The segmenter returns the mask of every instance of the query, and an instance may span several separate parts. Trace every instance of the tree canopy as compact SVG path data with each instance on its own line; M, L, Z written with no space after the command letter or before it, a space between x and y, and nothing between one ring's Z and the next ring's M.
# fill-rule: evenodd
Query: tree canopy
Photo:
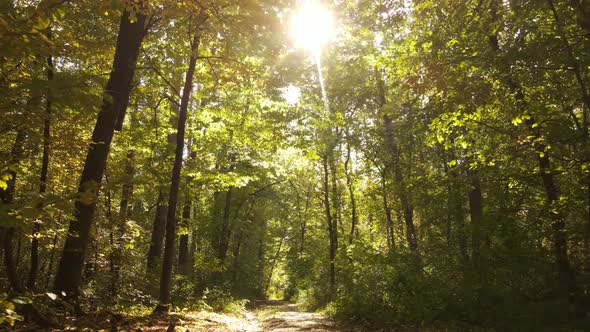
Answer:
M281 299L297 302L306 310L322 310L336 319L382 328L428 328L450 330L585 330L590 327L590 4L589 0L345 0L323 1L269 0L10 0L0 3L0 313L0 326L26 328L30 324L57 328L61 323L52 318L104 312L122 313L241 309L248 300ZM313 10L297 14L300 7L312 4Z

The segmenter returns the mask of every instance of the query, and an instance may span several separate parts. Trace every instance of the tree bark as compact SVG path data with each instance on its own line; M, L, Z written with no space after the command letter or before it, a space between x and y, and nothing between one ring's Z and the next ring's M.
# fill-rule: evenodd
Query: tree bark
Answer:
M109 151L115 128L115 124L118 116L127 106L139 50L145 33L144 28L146 17L143 13L137 13L135 22L131 22L129 12L125 11L121 18L112 70L104 92L104 96L101 109L93 133L80 181L78 192L80 196L75 205L74 220L70 223L55 282L55 289L59 292L65 292L67 297L76 299L81 280L87 246L96 206L96 197L104 172Z
M167 311L170 303L170 295L173 263L174 259L176 235L176 216L177 204L180 182L180 175L182 166L187 113L189 102L193 87L193 80L200 40L199 33L196 32L191 44L191 54L186 75L181 102L178 119L175 155L175 159L172 171L170 191L168 202L164 256L162 266L162 270L160 282L159 303L154 311Z
M167 209L165 202L166 197L162 189L160 189L158 197L155 215L151 237L150 245L147 257L147 272L154 272L157 264L161 257L165 233Z

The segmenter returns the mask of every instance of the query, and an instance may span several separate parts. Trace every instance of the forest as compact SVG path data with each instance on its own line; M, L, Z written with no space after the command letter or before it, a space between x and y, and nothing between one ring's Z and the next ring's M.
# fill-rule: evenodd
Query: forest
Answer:
M39 331L566 331L590 331L590 0L0 0L0 330Z

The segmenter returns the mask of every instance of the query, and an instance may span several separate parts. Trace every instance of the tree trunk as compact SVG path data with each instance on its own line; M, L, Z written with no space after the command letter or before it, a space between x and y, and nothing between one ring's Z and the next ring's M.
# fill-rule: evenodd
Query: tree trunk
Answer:
M77 298L79 286L80 286L86 251L96 206L96 197L104 172L117 118L126 109L140 46L144 36L145 15L137 12L135 22L130 22L129 12L125 11L121 18L112 70L105 91L102 106L92 136L92 142L88 151L78 190L79 198L76 202L74 220L70 223L55 282L55 289L60 292L65 292L68 297Z
M112 258L112 272L111 289L113 297L118 295L118 286L120 278L120 272L122 264L123 251L126 223L130 213L129 202L132 198L133 192L133 177L135 173L135 167L134 162L135 154L135 150L129 150L126 157L125 174L125 181L123 185L119 210L119 215L115 223L114 229L117 239L114 244Z
M335 232L336 232L335 226L333 223L331 211L330 207L329 190L330 192L329 180L328 157L323 155L323 161L324 179L323 184L325 213L329 236L329 275L330 295L332 298L335 294L335 265L336 251L337 249Z
M400 152L394 141L393 132L393 123L389 115L383 113L383 121L385 129L385 144L390 150L392 158L392 162L394 177L398 187L398 193L406 226L406 238L411 251L418 252L418 243L413 218L413 207L408 196L406 187L402 172ZM379 74L378 81L378 98L380 107L382 110L387 101L385 95L385 84Z
M536 155L539 168L539 176L541 177L546 195L546 201L549 212L553 234L553 242L554 252L558 273L562 284L569 288L568 292L576 287L568 256L568 248L567 239L565 233L565 222L560 212L554 213L553 210L558 208L559 204L559 200L558 189L555 183L550 163L549 154L546 150L547 145L534 118L531 116L525 123L533 137L532 147ZM529 106L522 88L513 78L509 72L505 73L504 83L509 90L514 94L517 104L518 109L521 114L527 114ZM494 53L501 53L497 35L493 34L488 36L489 45ZM492 8L494 15L496 9Z
M352 245L354 238L356 227L358 223L357 209L356 202L355 191L353 177L351 173L352 171L352 167L349 169L351 154L350 142L347 142L347 147L346 145L347 153L345 163L344 162L347 185L349 193L351 206L351 226L349 236L349 245Z
M189 223L191 208L191 201L187 194L182 214L181 225L183 229L183 233L179 236L179 255L178 259L179 271L183 274L187 274L189 270L189 232Z
M392 218L392 213L391 208L388 203L386 185L386 172L387 171L383 170L381 182L382 186L383 206L385 214L386 220L386 227L387 227L389 251L392 252L395 248L396 243L395 241L395 237L394 224Z
M47 188L48 166L49 168L50 138L51 112L51 105L52 101L50 91L51 87L50 86L46 94L46 112L44 121L43 136L43 143L42 162L40 176L40 183L39 192L42 197L45 193ZM30 258L30 268L29 277L27 281L27 288L33 290L35 287L39 265L39 234L41 225L39 221L37 219L33 224ZM47 56L47 78L49 85L53 79L53 60L52 56ZM41 202L38 207L40 210L44 207ZM51 38L50 33L47 33L48 38Z
M274 275L274 270L276 266L280 256L280 254L285 237L286 236L282 236L280 240L279 245L276 251L271 264L271 267L267 281L265 285L264 293L267 297L268 290L269 290L272 279L273 273Z
M472 232L472 251L473 259L476 264L479 262L481 245L484 237L484 233L483 204L483 200L479 176L473 172L469 176L470 184L470 188L468 192L469 208Z
M447 204L449 212L450 221L447 238L450 241L452 230L452 225L455 224L460 256L463 264L466 264L469 260L467 235L465 224L464 201L464 193L462 189L457 187L460 180L457 176L458 171L457 167L453 167L449 168L445 157L445 163L444 167L447 178ZM453 160L456 158L451 152L449 159Z
M14 259L13 246L13 242L15 231L14 227L0 229L0 231L2 236L0 237L3 241L3 255L6 272L9 285L15 292L20 293L23 291L19 281L20 279L16 270L16 263ZM13 203L16 186L17 172L11 169L7 172L10 178L7 182L7 186L5 190L0 191L0 198L3 205L8 205ZM26 136L25 132L22 130L18 130L11 152L11 164L18 163L22 158L23 152L24 154L23 146Z
M150 245L147 258L147 272L154 272L158 261L160 260L162 253L163 242L165 234L167 207L164 202L166 197L162 189L160 189L158 197L155 215L151 237Z
M230 223L231 201L233 187L230 187L227 191L225 197L224 211L223 212L219 244L219 248L218 257L222 266L226 259L229 240L228 236Z
M184 147L184 140L186 125L187 111L193 86L193 80L200 40L198 33L195 33L191 47L191 54L185 80L178 119L175 155L175 159L171 176L170 195L169 193L166 227L165 246L160 283L159 304L154 311L167 311L170 301L170 295L173 263L175 251L176 231L176 214L177 204L180 182L180 175L182 166Z

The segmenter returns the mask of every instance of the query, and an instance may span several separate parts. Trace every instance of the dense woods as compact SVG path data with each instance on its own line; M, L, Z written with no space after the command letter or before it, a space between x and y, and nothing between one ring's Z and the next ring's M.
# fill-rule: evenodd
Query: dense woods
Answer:
M316 51L296 46L290 32L292 18L305 0L8 0L0 2L0 328L63 328L68 318L108 313L113 317L177 311L227 311L243 309L247 302L272 298L296 302L308 311L320 310L338 320L386 329L481 330L586 330L590 328L590 6L589 0L338 0L321 2L334 18L332 35Z

